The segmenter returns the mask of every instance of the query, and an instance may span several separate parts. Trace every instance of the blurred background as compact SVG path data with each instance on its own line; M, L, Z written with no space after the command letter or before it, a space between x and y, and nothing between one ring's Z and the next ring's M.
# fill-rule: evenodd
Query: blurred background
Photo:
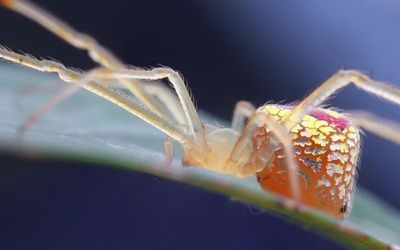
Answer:
M380 80L389 81L400 88L400 2L393 0L339 0L333 1L303 0L258 1L254 0L214 1L189 0L105 1L63 1L37 0L36 2L80 30L91 34L129 64L145 67L165 65L177 70L185 76L200 110L230 121L235 103L239 100L248 100L258 106L268 101L294 101L302 98L339 69L358 69ZM300 246L305 249L339 249L341 248L272 216L213 194L146 175L104 168L96 168L64 162L42 162L19 159L2 154L0 181L0 239L0 247L4 249L247 249L287 249ZM35 24L16 14L0 8L0 44L38 56L55 58L68 66L87 69L94 66L84 52L74 49ZM359 184L400 210L398 146L366 133L363 146ZM344 109L362 109L399 122L399 108L362 92L351 85L329 101L330 105Z

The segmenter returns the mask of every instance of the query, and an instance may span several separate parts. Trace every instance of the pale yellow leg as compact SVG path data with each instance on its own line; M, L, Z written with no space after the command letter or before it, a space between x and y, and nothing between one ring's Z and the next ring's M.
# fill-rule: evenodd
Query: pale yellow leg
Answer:
M294 155L291 136L285 127L277 122L275 119L268 114L262 111L256 111L250 118L241 135L235 145L228 160L227 165L231 165L240 161L242 153L252 142L252 137L255 130L258 126L263 126L271 132L278 142L282 144L284 149L288 170L291 191L294 199L296 200L300 200L301 196L299 183L298 168L297 162ZM240 173L240 171L244 171L245 175L254 174L262 169L266 165L255 166L254 164L243 166L236 166L241 169L236 170ZM263 155L265 164L273 157L274 150L270 150L270 155ZM279 145L271 145L273 149Z
M190 96L188 91L180 74L173 70L168 68L155 68L150 70L138 69L114 70L103 69L97 70L96 74L99 79L125 79L148 80L158 80L166 78L170 81L174 88L176 92L184 112L189 125L189 128L194 140L194 143L198 146L202 148L207 148L207 143L203 126L198 115Z
M158 98L161 102L176 120L178 124L179 124L185 127L188 126L188 123L185 116L184 110L183 110L180 102L176 95L171 91L171 89L161 83L144 83L143 86L148 93Z
M289 131L304 118L305 115L310 113L313 109L319 106L338 90L352 83L357 87L365 91L382 98L397 104L400 104L400 89L385 83L379 82L372 79L366 75L358 71L352 70L344 70L337 73L331 77L306 97L303 101L298 104L285 121L285 125Z
M179 127L167 120L154 113L133 99L129 98L102 85L95 82L97 76L96 72L99 70L94 70L88 73L84 74L74 71L57 62L46 60L40 60L10 51L4 48L0 48L0 58L23 65L30 68L40 71L57 73L61 79L67 82L76 84L77 87L73 87L72 92L80 87L84 88L112 102L162 131L172 138L184 144L189 143L192 139Z
M130 98L125 97L117 92L112 91L108 88L97 84L93 84L90 80L87 84L83 83L83 87L92 92L99 95L123 108L138 117L152 125L172 138L178 141L183 144L191 143L192 138L184 132L181 128L176 126L169 121L163 118L144 107L142 104L137 102Z
M160 83L153 84L147 83L143 83L143 87L151 94L155 96L165 105L167 113L161 115L161 117L171 122L175 126L187 129L187 124L182 107L180 105L179 101L176 97L170 90L170 89ZM41 106L25 119L18 129L19 134L23 134L35 123L48 112L52 109L58 105L67 98L75 93L80 90L82 86L76 84L65 89L58 93ZM112 86L115 84L106 82L108 83L102 83L102 85Z
M250 102L244 101L240 101L236 103L236 104L231 124L232 129L236 130L236 131L240 132L242 131L245 124L245 120L249 117L255 112L255 108Z
M367 112L361 111L351 111L350 113L353 118L355 123L362 127L364 129L374 134L387 140L395 143L400 145L400 124L380 117Z
M80 90L82 86L79 85L79 84L75 84L77 85L70 86L56 95L52 98L42 105L26 118L17 129L18 134L21 136L35 123L49 111L52 109L65 99Z
M111 52L100 44L92 37L86 34L78 32L69 25L35 4L29 1L21 0L0 0L0 4L28 18L42 26L68 43L77 48L82 49L87 51L91 59L107 68L114 69L121 69L127 66ZM120 81L142 102L152 111L160 115L165 112L164 107L145 91L141 84L132 80L125 79Z
M114 55L108 50L102 46L93 38L85 34L76 31L70 26L36 5L28 1L22 0L0 0L0 4L10 9L19 13L36 22L72 45L81 49L87 50L90 56L93 60L110 69L119 70L124 69L125 65ZM175 71L164 69L160 69L156 73L163 77L168 77L170 81L174 84L178 95L181 101L189 124L196 143L202 147L206 147L205 135L200 121L195 110L192 102L181 77ZM165 114L165 108L148 93L145 90L141 85L134 81L135 77L128 79L115 78L123 84L140 100L152 111L159 115Z

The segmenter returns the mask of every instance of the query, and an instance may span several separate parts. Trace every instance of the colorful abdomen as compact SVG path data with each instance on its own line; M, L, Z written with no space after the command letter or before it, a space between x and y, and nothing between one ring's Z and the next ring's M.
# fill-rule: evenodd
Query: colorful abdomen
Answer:
M301 123L296 126L291 132L293 139L293 146L299 169L299 174L302 198L302 202L307 205L318 209L337 217L344 217L348 214L351 203L351 196L355 182L357 162L360 148L360 138L358 128L352 124L346 116L331 110L325 109L316 109L310 114L304 117ZM257 174L258 180L262 188L270 192L289 197L291 197L290 187L288 181L287 169L285 165L285 157L282 148L278 148L275 152L273 160L262 171ZM280 121L290 113L293 107L280 105L266 105L262 109L275 118ZM254 147L258 147L263 139L268 138L269 132L263 127L259 127L256 131L253 137Z

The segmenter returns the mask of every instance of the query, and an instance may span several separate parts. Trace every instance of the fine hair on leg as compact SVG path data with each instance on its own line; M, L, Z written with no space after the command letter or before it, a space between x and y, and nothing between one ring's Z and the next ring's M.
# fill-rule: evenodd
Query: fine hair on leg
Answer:
M165 105L167 113L161 114L161 117L167 120L170 120L176 126L183 128L187 128L187 123L185 118L184 113L176 96L172 93L168 87L161 85L163 83L159 83L151 84L147 83L143 85L148 92L153 95L159 98L161 103ZM18 128L18 134L22 135L35 123L42 117L52 109L58 105L67 98L75 93L81 89L83 81L79 81L79 82L61 91L47 101L26 118ZM113 82L108 83L103 83L107 85L114 86Z
M173 86L176 92L179 99L189 125L190 131L194 141L195 145L201 148L207 148L207 143L204 128L195 108L188 91L180 74L173 70L168 68L154 68L149 70L141 69L107 70L109 69L99 69L96 73L98 79L124 79L147 80L159 80L167 78Z
M192 139L180 128L173 121L173 119L167 120L154 113L139 102L131 98L124 96L119 93L114 91L106 86L96 83L98 69L92 70L85 74L83 74L67 68L61 64L53 61L45 60L41 60L28 56L19 54L0 47L0 58L23 65L25 66L39 71L57 73L61 79L67 82L76 84L79 87L74 87L71 91L72 93L81 87L86 89L110 101L138 117L156 127L172 138L184 144L189 143ZM38 111L39 113L44 111ZM27 123L29 127L29 121Z
M109 50L103 46L94 38L86 34L77 31L71 26L37 5L29 1L23 0L8 0L6 1L2 0L0 4L20 14L37 23L71 45L79 49L86 50L93 61L107 68L114 69L122 69L127 66L116 56ZM142 85L132 79L124 79L120 81L126 88L142 102L152 111L160 115L165 112L164 107L143 88Z

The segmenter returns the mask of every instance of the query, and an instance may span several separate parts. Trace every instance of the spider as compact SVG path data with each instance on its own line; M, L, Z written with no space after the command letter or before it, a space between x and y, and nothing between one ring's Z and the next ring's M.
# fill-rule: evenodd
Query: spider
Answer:
M360 127L396 143L400 143L400 126L394 123L365 112L356 112L345 114L320 106L338 90L352 83L360 89L394 103L400 104L400 89L372 79L368 76L356 70L342 70L333 75L300 102L288 105L267 104L257 108L245 101L238 102L233 114L232 124L230 128L222 128L201 122L181 75L172 69L164 67L149 69L129 67L90 36L77 31L65 23L29 1L21 0L0 0L0 5L19 13L36 22L73 46L87 51L91 59L101 66L86 72L80 72L67 68L60 63L48 60L41 60L0 47L0 58L40 71L56 73L63 80L76 85L56 96L36 111L21 125L20 130L24 131L49 109L65 98L79 89L84 88L112 102L160 130L166 134L165 153L168 160L172 157L172 140L178 141L184 149L183 164L205 168L216 172L244 177L256 175L259 183L264 190L285 198L317 209L337 218L344 218L349 214L357 171L357 163L360 152ZM166 79L174 86L175 93L169 88L156 82ZM134 98L128 96L117 90L116 84L132 94ZM149 84L152 80L157 84Z

